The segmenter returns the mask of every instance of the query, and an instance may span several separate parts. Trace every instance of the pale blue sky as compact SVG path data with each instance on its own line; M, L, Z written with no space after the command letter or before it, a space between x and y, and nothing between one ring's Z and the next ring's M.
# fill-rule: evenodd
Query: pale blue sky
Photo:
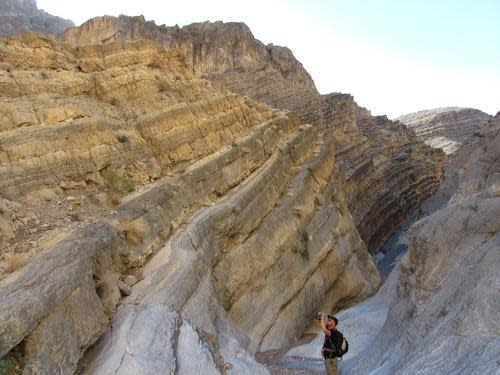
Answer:
M500 0L328 0L299 1L295 0L259 0L240 2L232 0L193 1L113 0L89 0L85 2L38 0L39 7L53 14L72 19L78 24L94 16L106 14L144 15L158 24L182 25L205 20L241 21L248 24L257 38L263 42L289 46L311 75L321 93L346 92L353 94L360 105L367 107L375 114L387 114L390 118L423 109L445 106L464 106L477 108L492 114L500 110Z

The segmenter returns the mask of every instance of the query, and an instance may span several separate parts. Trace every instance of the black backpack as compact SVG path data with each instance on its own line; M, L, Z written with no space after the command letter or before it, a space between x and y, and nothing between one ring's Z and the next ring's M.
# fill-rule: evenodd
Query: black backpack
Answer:
M324 348L322 349L322 353L324 358L330 358L330 354L334 354L334 356L342 359L342 356L346 354L348 352L349 346L347 339L344 336L340 331L336 331L342 336L342 341L340 347L337 348L332 342L330 337L328 335L327 337L330 342L331 346L335 348L335 353L332 353L332 350Z

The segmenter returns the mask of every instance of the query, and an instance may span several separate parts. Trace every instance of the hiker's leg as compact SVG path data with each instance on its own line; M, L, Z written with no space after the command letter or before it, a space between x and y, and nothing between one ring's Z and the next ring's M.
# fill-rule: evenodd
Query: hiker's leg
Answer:
M325 359L324 361L325 365L326 375L338 375L337 360L337 358L334 358L330 359Z

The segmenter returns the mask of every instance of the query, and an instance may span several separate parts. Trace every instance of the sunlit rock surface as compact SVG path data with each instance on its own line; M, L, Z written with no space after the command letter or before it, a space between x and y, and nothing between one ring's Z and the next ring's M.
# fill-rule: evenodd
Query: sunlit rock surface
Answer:
M244 24L203 23L182 27L159 27L141 17L99 17L55 37L28 33L0 42L0 105L4 116L0 118L0 300L0 357L19 362L25 373L190 373L203 369L207 373L260 374L268 371L253 359L254 352L285 348L301 336L316 311L336 311L373 295L381 280L367 250L375 253L385 238L413 210L440 186L444 154L423 144L412 131L384 116L373 116L346 94L319 95L309 75L288 49L259 43Z

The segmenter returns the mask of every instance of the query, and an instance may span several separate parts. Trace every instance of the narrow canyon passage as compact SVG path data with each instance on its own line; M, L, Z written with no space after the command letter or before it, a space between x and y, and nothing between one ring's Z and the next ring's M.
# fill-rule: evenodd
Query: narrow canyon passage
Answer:
M381 257L378 263L382 274L390 273L376 295L337 314L340 329L350 339L350 351L339 364L341 372L352 374L380 374L443 373L492 374L498 372L497 354L499 326L488 318L490 309L497 309L500 300L493 287L498 284L498 259L500 219L500 165L499 161L500 114L485 123L450 159L445 170L445 180L440 190L423 203L422 207L401 225L382 247L390 258ZM319 352L324 336L320 334L308 342L299 344L270 365L273 374L323 373L323 363ZM471 357L471 347L481 347L480 352Z
M314 331L319 331L319 327L315 325L315 329L309 329L303 337L291 346L278 350L258 354L257 358L268 367L273 375L285 375L324 374L324 364L320 354L323 343L323 334L315 335ZM401 223L381 246L374 259L378 269L383 278L383 282L380 288L388 288L384 286L390 274L408 250L409 242L409 230L414 223L422 218L431 214L442 204L441 194L435 194L426 200L418 210L409 216ZM385 319L388 309L389 300L385 300L386 306L382 304L376 306L372 314L367 313L371 309L366 309L363 315L359 313L352 318L342 312L333 312L342 319L339 328L347 337L359 335L359 331L352 327L358 324L365 327L367 319L381 324ZM350 352L356 352L357 343L355 339L350 345ZM347 309L355 311L360 305L354 305ZM361 306L366 303L360 302ZM347 355L346 360L351 356Z

